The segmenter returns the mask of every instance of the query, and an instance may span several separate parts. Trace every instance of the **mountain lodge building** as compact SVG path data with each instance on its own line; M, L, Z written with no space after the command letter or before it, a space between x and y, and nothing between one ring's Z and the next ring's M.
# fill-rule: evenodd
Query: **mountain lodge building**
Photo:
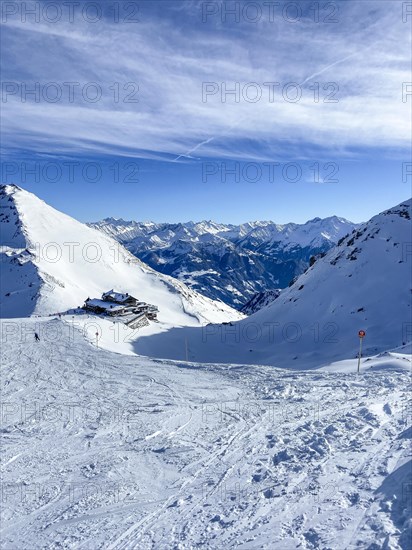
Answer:
M114 317L117 316L127 317L126 324L137 320L143 318L150 320L157 320L158 307L141 301L127 293L120 293L112 290L102 294L101 299L93 299L87 298L82 309L98 314L102 314Z

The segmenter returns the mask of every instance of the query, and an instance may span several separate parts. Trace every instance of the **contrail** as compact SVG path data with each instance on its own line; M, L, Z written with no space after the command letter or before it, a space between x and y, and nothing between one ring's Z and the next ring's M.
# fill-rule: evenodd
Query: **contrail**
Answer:
M307 82L313 78L322 74L331 68L355 56L360 55L358 54L362 52L355 52L348 55L341 59L340 59L307 77L304 81L298 85L302 86ZM192 152L193 152L203 145L207 144L214 140L217 136L208 138L207 140L201 142L191 149L185 153L178 156L173 161L177 161L183 157L189 157ZM233 124L228 130L232 130L232 129L240 124L244 119L240 119L237 123Z
M220 136L213 136L204 141L201 142L185 153L181 154L172 161L176 161L183 157L189 157L190 154L201 146L209 143L215 139ZM227 130L228 131L232 130L234 128L239 125L242 121L242 119L235 123L230 126Z
M325 67L319 71L315 73L314 73L305 79L300 85L301 86L313 78L323 73L334 66L347 60L348 59L357 55L361 52L355 52Z
M206 140L201 142L191 149L185 153L180 155L173 160L176 161L183 157L189 157L191 153L198 149L199 147L208 143L214 139L216 138L212 137Z

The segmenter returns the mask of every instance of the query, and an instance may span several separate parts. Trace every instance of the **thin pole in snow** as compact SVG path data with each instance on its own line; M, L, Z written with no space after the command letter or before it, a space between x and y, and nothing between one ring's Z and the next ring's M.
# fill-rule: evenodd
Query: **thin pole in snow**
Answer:
M362 355L362 345L363 339L366 335L366 333L364 330L360 330L358 333L359 339L360 339L360 343L358 359L357 374L359 374L360 370L360 363Z
M95 333L96 339L96 346L98 349L98 341L99 333L97 332Z

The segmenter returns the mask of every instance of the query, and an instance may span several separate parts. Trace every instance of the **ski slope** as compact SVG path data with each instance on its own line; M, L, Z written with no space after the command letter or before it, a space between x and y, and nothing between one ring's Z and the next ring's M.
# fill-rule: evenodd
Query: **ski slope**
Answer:
M2 548L9 550L101 549L108 550L231 549L378 549L405 550L410 549L412 492L410 444L412 415L410 407L411 357L403 349L363 360L361 374L356 376L356 361L349 360L311 371L284 370L261 366L205 364L153 360L96 349L78 330L55 318L1 320L2 342L1 358L2 412ZM34 329L42 341L34 343Z

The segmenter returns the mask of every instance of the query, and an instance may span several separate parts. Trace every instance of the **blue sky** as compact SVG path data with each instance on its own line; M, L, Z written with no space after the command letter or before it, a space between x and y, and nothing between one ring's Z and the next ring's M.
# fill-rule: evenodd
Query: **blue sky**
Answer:
M313 2L170 1L80 2L72 11L59 2L25 2L38 12L24 16L22 2L2 2L2 182L14 182L35 193L52 205L85 222L109 216L143 220L174 221L209 219L234 223L268 218L281 223L337 214L357 222L409 197L412 178L402 175L410 156L412 94L401 96L410 79L411 21L406 2L352 1L321 2L316 14Z

